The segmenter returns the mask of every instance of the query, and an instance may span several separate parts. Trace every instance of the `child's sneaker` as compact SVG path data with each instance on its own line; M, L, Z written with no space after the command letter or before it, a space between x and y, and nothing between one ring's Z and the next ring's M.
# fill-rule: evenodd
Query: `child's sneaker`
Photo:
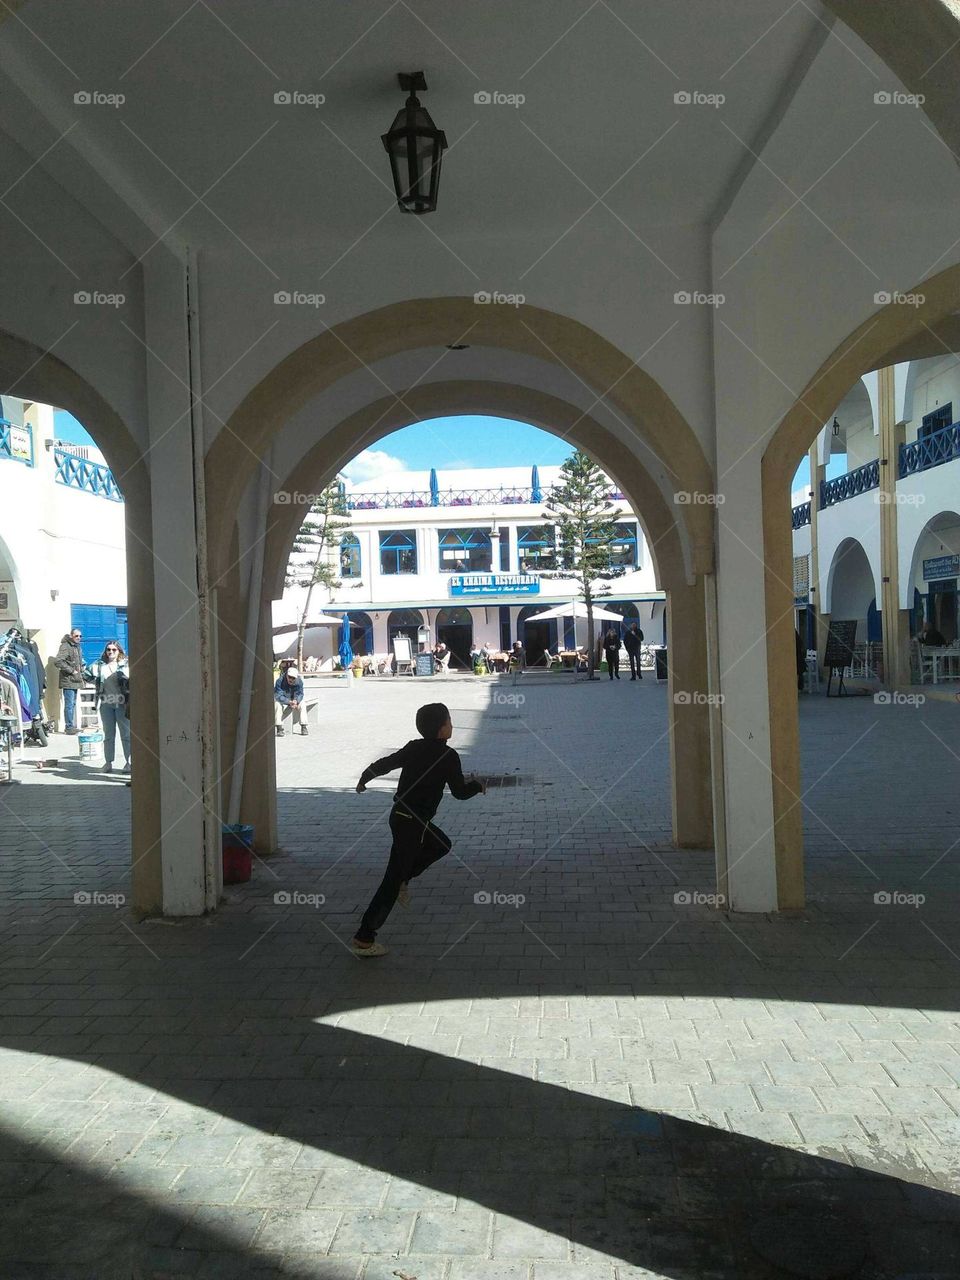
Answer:
M408 882L403 882L400 887L398 894L397 901L401 907L406 908L410 907L411 897Z
M384 945L375 941L370 943L365 944L354 939L351 941L351 948L354 954L361 957L378 957L387 954L388 950Z

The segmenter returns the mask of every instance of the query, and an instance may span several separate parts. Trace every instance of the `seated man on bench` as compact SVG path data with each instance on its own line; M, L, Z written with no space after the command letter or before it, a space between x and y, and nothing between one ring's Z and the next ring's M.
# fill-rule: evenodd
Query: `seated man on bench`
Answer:
M308 726L302 718L304 695L304 686L298 670L295 666L291 666L276 680L274 688L276 737L284 736L283 720L291 716L294 725L299 726L303 736L308 735Z

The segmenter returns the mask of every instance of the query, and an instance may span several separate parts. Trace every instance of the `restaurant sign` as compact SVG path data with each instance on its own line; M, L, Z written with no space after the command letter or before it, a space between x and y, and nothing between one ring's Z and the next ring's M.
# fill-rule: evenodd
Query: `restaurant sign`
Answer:
M923 560L923 581L933 581L939 579L960 577L960 555L952 554Z
M517 574L474 573L453 575L449 578L449 592L452 597L475 596L514 595L520 594L529 595L538 594L540 590L540 580L532 575Z

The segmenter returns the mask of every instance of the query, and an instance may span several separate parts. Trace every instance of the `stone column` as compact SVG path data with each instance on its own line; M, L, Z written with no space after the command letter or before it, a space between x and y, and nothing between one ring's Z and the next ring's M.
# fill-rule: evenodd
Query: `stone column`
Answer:
M896 422L895 371L892 365L878 370L878 397L880 484L879 490L880 516L881 609L883 645L884 683L892 688L909 683L909 614L899 608L898 510L896 500L896 485L899 468L899 446L904 437L904 428Z
M181 262L158 246L145 264L145 331L152 533L153 595L155 613L158 751L154 759L147 741L134 742L135 769L155 771L159 793L160 906L164 915L197 915L216 907L221 881L217 730L214 720L214 674L208 594L204 482L204 446L199 385L197 278L195 261Z
M668 702L673 832L674 843L681 848L710 848L713 844L713 814L711 777L709 684L704 586L701 580L691 587L683 583L668 590L668 624L670 640L668 671Z
M820 579L818 538L821 484L825 478L826 468L818 462L818 443L815 439L809 450L809 461L811 500L811 548L809 582L809 600L813 608L815 623L814 633L819 664L821 668L826 645L826 640L829 627L829 615L821 611L823 596Z

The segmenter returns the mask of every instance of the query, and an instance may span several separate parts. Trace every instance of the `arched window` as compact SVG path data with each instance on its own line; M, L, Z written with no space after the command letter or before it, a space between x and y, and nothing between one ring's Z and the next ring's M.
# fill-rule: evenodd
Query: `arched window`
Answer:
M439 535L440 571L445 572L490 572L492 565L492 554L490 530L481 528L441 529Z
M339 572L341 579L359 578L361 574L361 556L359 540L354 534L348 533L342 537L340 545L340 555Z
M381 530L380 535L380 553L381 573L385 575L414 574L418 573L416 537L415 530Z

